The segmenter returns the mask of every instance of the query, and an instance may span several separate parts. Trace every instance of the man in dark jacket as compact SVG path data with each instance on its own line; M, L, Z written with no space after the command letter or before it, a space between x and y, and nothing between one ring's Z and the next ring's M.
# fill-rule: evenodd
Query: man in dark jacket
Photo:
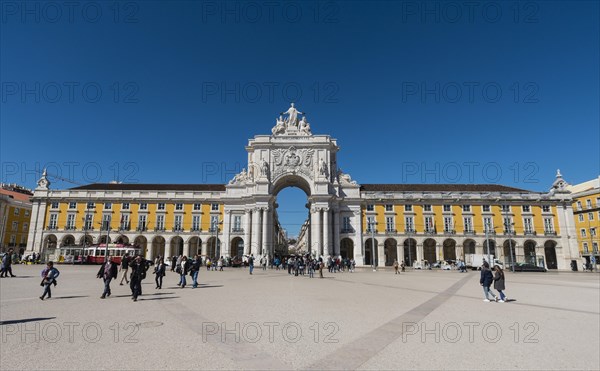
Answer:
M130 264L131 271L130 282L130 286L132 293L132 300L137 301L138 296L142 295L141 281L146 277L146 272L147 266L141 256L137 255L134 260Z
M194 259L191 263L190 268L190 272L193 280L192 285L193 288L197 288L198 284L197 280L199 272L201 265L201 261L199 256L195 254Z
M104 282L104 290L102 296L99 298L103 299L111 295L110 284L111 280L117 278L118 274L118 268L117 263L113 262L112 258L107 258L104 264L102 264L97 274L97 278L102 278Z
M2 270L0 274L0 277L8 277L9 273L11 277L15 277L14 273L13 275L11 264L12 266L12 260L13 250L11 247L4 256L2 260Z
M493 300L497 301L498 299L496 295L489 289L493 281L493 275L490 269L488 262L484 261L481 268L480 285L483 286L483 289L485 297L484 302L490 302L489 295L492 295Z

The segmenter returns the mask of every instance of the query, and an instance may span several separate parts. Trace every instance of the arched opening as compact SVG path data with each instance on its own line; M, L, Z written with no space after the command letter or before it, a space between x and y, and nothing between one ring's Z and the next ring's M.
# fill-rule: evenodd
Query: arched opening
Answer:
M387 238L384 242L385 266L392 266L395 259L396 261L397 258L397 244L396 240L392 238Z
M404 261L407 266L413 266L413 261L414 263L417 259L417 248L416 250L417 243L415 239L410 238L405 240L403 244L404 246Z
M315 257L319 249L318 241L312 241L311 235L310 216L310 212L308 198L310 194L310 186L304 179L298 176L288 175L276 181L273 187L274 203L275 208L270 226L273 238L273 246L269 248L270 255L303 254L311 252ZM327 248L323 248L325 255L327 255ZM330 246L334 242L330 239Z
M490 255L490 257L492 257L497 258L495 249L496 245L495 241L493 240L488 239L483 242L483 254L486 255ZM489 249L488 251L488 247L489 245Z
M465 255L474 254L475 254L476 248L476 244L474 240L472 239L468 239L463 242L463 250Z
M524 244L524 254L525 262L532 264L537 265L536 258L536 244L535 242L531 240L527 240Z
M353 259L354 255L354 244L351 238L343 238L340 242L340 254L343 260L344 259Z
M200 255L201 255L201 241L199 237L197 236L192 236L188 241L189 251L191 256Z
M56 249L57 247L57 238L55 235L51 234L45 237L43 246L45 251L52 254L55 248Z
M210 237L207 241L207 248L206 257L211 258L209 259L214 260L220 258L221 254L220 253L221 241L217 239L215 238L217 237Z
M364 254L365 265L373 265L373 264L377 265L378 261L378 242L376 238L374 244L374 250L373 247L373 240L372 238L368 238L365 242L365 256Z
M229 253L231 258L237 257L241 258L243 256L244 252L244 242L242 238L240 237L235 237L231 240L230 247L230 251Z
M91 246L93 243L93 237L90 235L85 235L80 238L80 243L78 243L82 246Z
M446 239L443 243L443 254L444 260L448 261L449 260L456 261L457 257L456 250L456 241L452 239Z
M109 236L105 235L101 235L99 238L99 244L106 244L107 242L107 236L108 238L108 243L110 244L112 240L113 239Z
M546 261L547 269L556 269L558 268L556 252L556 242L551 240L549 240L544 243L544 249Z
M151 259L152 257L148 255L147 246L147 241L146 237L142 236L137 236L134 240L134 241L133 245L141 249L141 255L147 257L145 258Z
M184 255L184 246L183 239L179 236L175 236L171 238L170 243L170 250L173 255L177 256Z
M126 245L129 244L129 239L128 237L123 235L119 235L115 240L115 243L118 244Z
M157 256L161 256L165 259L169 258L171 256L165 256L165 245L166 245L164 237L160 236L157 236L153 238L152 243L152 248L151 259L153 259Z
M503 250L504 262L506 267L510 267L512 263L513 264L516 263L516 241L509 239L510 240L505 240L503 243Z
M68 234L63 237L60 245L61 247L66 246L71 246L75 245L75 239L73 235Z
M423 252L424 258L429 264L433 264L437 261L436 250L436 242L434 239L428 238L430 239L426 239L423 243Z

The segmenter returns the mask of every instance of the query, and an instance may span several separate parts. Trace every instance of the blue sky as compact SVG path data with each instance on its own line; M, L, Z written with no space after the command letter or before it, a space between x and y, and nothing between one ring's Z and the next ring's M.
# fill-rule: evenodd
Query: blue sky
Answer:
M23 3L6 1L0 10L1 149L1 180L34 187L40 169L47 165L50 173L76 183L53 180L58 189L91 182L114 180L145 183L223 183L246 164L245 146L252 135L269 133L277 116L293 100L306 115L315 133L333 135L340 145L339 166L360 183L497 183L539 191L548 190L558 167L572 184L591 179L600 173L599 88L599 2L478 2L470 9L462 2L411 1L395 2L241 2L191 1L73 2L70 9L62 2ZM280 196L280 216L289 229L296 229L305 217L302 191L286 190Z

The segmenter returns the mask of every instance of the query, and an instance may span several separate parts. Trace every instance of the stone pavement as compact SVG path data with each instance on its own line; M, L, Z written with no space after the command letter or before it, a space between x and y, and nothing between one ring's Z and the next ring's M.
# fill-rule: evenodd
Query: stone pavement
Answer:
M350 273L326 274L326 279L288 276L287 272L257 269L251 277L245 269L229 268L222 272L200 271L201 288L178 288L178 275L168 271L162 290L155 290L152 274L144 282L143 295L138 302L131 302L129 287L112 283L112 297L101 301L102 281L95 278L98 266L58 266L61 276L50 300L40 301L40 266L14 266L15 278L0 279L0 369L373 369L589 369L600 370L600 275L593 273L506 273L507 294L512 301L505 303L485 303L477 272L462 274L455 271L412 271L396 276L390 270L374 272L367 270Z

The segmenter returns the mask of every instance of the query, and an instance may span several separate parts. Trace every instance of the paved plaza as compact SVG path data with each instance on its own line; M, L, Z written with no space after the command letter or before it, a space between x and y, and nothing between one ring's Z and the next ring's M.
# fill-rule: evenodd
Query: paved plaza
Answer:
M331 274L326 272L324 279L291 276L283 271L257 269L251 277L244 268L229 268L222 272L200 271L201 288L177 288L178 274L168 271L162 290L155 290L152 274L143 283L143 295L138 302L131 301L129 287L112 283L112 297L101 301L102 281L95 278L98 266L58 266L61 276L50 300L40 301L39 266L14 266L16 278L0 279L1 369L389 369L600 369L600 276L595 273L506 273L508 303L485 303L477 272L462 274L455 271L410 271L396 276L389 270Z

